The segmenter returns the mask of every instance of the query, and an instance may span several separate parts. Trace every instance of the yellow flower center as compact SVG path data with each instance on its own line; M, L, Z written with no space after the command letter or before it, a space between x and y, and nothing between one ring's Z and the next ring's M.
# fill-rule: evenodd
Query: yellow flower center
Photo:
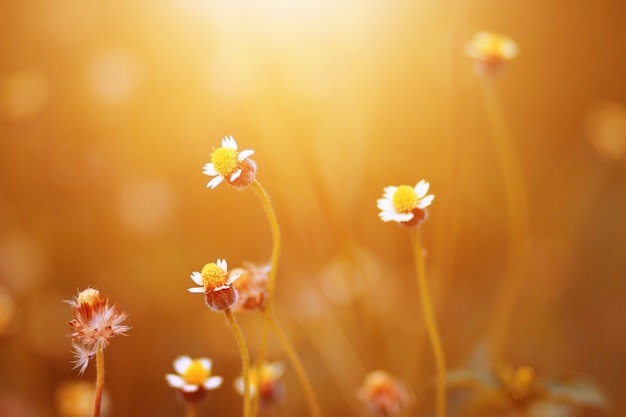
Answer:
M193 360L186 370L182 376L186 383L194 385L199 385L203 384L210 375L210 371L206 369L200 360Z
M236 171L239 163L238 158L238 153L235 149L221 147L217 149L212 152L211 156L211 160L215 169L219 174L223 176L227 176L231 174Z
M80 292L77 298L81 305L86 305L92 307L97 304L101 302L100 292L98 290L91 288L86 289Z
M229 278L228 272L226 272L215 263L209 263L204 266L201 272L202 279L204 287L208 290L212 290L218 287L222 286L226 284Z
M406 213L411 211L415 209L418 204L419 199L413 187L403 185L398 187L392 198L392 202L395 209L398 213Z

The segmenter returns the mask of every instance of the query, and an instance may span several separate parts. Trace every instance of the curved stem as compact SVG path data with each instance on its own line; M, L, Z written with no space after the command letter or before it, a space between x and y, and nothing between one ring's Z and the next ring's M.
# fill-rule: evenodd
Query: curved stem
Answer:
M257 359L257 366L262 366L265 358L265 353L267 345L268 332L270 316L273 303L275 288L276 274L281 242L280 233L276 216L274 210L267 193L258 180L255 179L252 184L256 190L266 212L270 225L273 238L273 242L271 260L271 268L269 272L268 283L268 290L264 313L262 332ZM256 415L259 396L255 396L253 400L252 409L252 415Z
M421 245L419 227L415 227L412 232L412 237L414 249L415 266L416 266L420 296L426 328L432 347L435 359L437 373L436 396L436 408L438 417L444 417L446 414L446 388L445 384L446 372L446 367L444 355L437 327L427 285Z
M103 391L105 374L104 357L103 349L99 349L96 353L96 373L97 371L94 402L93 417L99 417L100 415L101 403Z
M301 383L306 397L310 412L313 417L322 417L322 413L316 398L313 388L302 363L295 349L294 349L286 335L279 326L274 317L270 313L269 318L269 324L275 332L277 336L292 364Z
M242 361L244 389L244 417L251 417L250 388L250 365L248 352L244 338L239 326L230 308L224 309L224 311L233 332L239 348Z

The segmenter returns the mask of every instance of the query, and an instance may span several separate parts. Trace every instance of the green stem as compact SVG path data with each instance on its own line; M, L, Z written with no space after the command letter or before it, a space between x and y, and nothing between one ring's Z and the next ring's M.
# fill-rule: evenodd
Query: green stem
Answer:
M224 311L233 332L239 348L242 362L244 389L244 403L243 407L244 411L244 417L251 417L250 388L250 365L248 352L244 338L239 326L230 308L226 308Z
M444 355L437 327L427 285L421 244L419 227L415 227L412 234L414 250L415 264L417 272L419 291L426 328L432 347L435 359L437 373L436 394L436 408L438 417L445 417L446 413L446 388L445 384L446 372L446 367Z
M291 362L302 385L309 408L310 412L313 417L322 417L322 413L316 398L313 388L302 363L296 351L291 344L289 340L272 315L268 315L270 325L275 332L278 338Z
M281 243L280 232L277 219L274 210L267 193L258 180L255 179L252 184L256 190L266 212L270 225L273 238L273 242L271 260L271 265L268 280L268 290L264 313L262 332L257 359L257 366L262 366L265 358L269 328L270 315L272 309L275 289L276 273L277 269ZM256 415L256 411L258 406L259 396L254 396L252 407L252 415Z
M100 415L101 404L103 391L105 374L104 357L103 349L99 349L96 353L96 370L97 374L96 381L94 401L93 417L99 417Z

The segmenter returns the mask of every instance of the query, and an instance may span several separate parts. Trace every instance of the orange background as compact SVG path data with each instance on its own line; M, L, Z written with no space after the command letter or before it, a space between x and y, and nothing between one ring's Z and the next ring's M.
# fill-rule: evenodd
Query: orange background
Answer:
M326 415L366 415L355 394L366 372L382 367L407 382L416 399L410 415L425 415L432 411L432 355L424 338L409 238L406 230L378 220L376 202L385 186L428 180L436 197L423 228L429 275L449 368L471 367L484 339L506 256L507 220L503 183L489 131L477 77L462 49L478 30L503 33L518 42L520 53L496 83L515 140L526 181L531 220L531 260L511 325L508 356L516 364L531 364L540 375L563 370L580 371L606 389L612 412L624 414L623 378L626 373L626 256L626 175L626 35L624 2L432 1L234 1L168 0L134 1L27 0L0 4L0 416L60 416L55 403L60 384L79 379L70 364L69 307L61 302L90 285L98 288L129 313L130 336L115 338L106 352L108 389L112 416L170 416L184 413L164 378L178 354L212 357L215 373L226 381L202 406L200 415L238 415L242 402L230 385L240 371L239 351L222 315L206 310L201 296L187 293L189 274L222 257L235 267L245 261L266 262L271 252L271 233L262 207L252 190L237 191L225 184L208 191L202 168L224 136L233 135L241 149L254 149L259 179L272 198L283 236L276 300L277 315L304 360ZM300 387L288 365L286 406L293 417L307 414ZM239 317L253 353L258 343L261 316L251 313ZM271 339L270 359L286 360L280 346ZM91 366L82 379L95 379Z

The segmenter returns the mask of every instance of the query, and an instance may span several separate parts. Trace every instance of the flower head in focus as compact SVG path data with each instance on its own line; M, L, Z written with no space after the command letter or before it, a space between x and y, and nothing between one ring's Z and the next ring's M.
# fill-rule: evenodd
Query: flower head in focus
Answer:
M173 363L177 374L166 374L166 379L170 387L178 389L185 401L196 402L204 398L209 390L212 390L220 387L223 381L222 376L212 376L212 361L207 358L203 358L193 359L188 356L179 356Z
M506 62L517 56L518 52L517 44L511 39L507 37L489 32L484 31L476 34L472 41L466 45L465 52L470 58L474 59L476 72L480 75L487 76L498 75L502 70Z
M264 362L259 366L251 367L249 375L250 381L250 393L252 397L259 395L259 404L265 408L277 403L281 400L284 394L284 387L280 379L285 371L285 364L282 362ZM244 383L243 376L239 376L234 382L234 388L239 394L243 395L244 391Z
M435 195L427 195L429 187L429 183L422 179L415 187L405 185L397 186L389 186L384 189L384 194L383 198L377 201L377 205L380 210L379 216L385 222L394 221L409 226L419 225L426 217L427 213L426 209L431 203Z
M236 301L230 308L235 312L249 311L258 310L262 310L265 306L268 290L268 276L271 266L269 264L260 266L250 263L244 263L243 267L234 269L231 273L240 273L237 279L233 284L238 293L238 297Z
M394 415L401 411L409 402L409 396L403 384L388 373L384 371L377 370L366 375L364 382L357 394L359 399L366 403L371 410L379 415L386 417Z
M209 308L216 310L224 310L232 305L237 299L238 295L236 290L232 284L240 276L241 272L237 271L228 272L226 260L218 259L216 263L207 263L200 272L193 272L190 277L199 287L188 288L188 291L194 293L204 293L206 302Z
M91 357L108 346L110 340L113 336L126 334L130 327L120 324L126 319L127 314L123 312L118 312L118 305L109 306L108 298L93 288L88 288L79 293L73 300L66 300L72 309L75 318L68 322L72 331L71 335L76 367L80 369L81 375L85 370Z
M211 162L206 164L203 169L203 174L213 177L206 186L213 189L225 180L231 185L238 188L244 188L254 181L256 172L256 163L248 158L255 152L252 150L244 150L239 153L236 141L230 136L222 139L222 147L213 150L211 154Z

